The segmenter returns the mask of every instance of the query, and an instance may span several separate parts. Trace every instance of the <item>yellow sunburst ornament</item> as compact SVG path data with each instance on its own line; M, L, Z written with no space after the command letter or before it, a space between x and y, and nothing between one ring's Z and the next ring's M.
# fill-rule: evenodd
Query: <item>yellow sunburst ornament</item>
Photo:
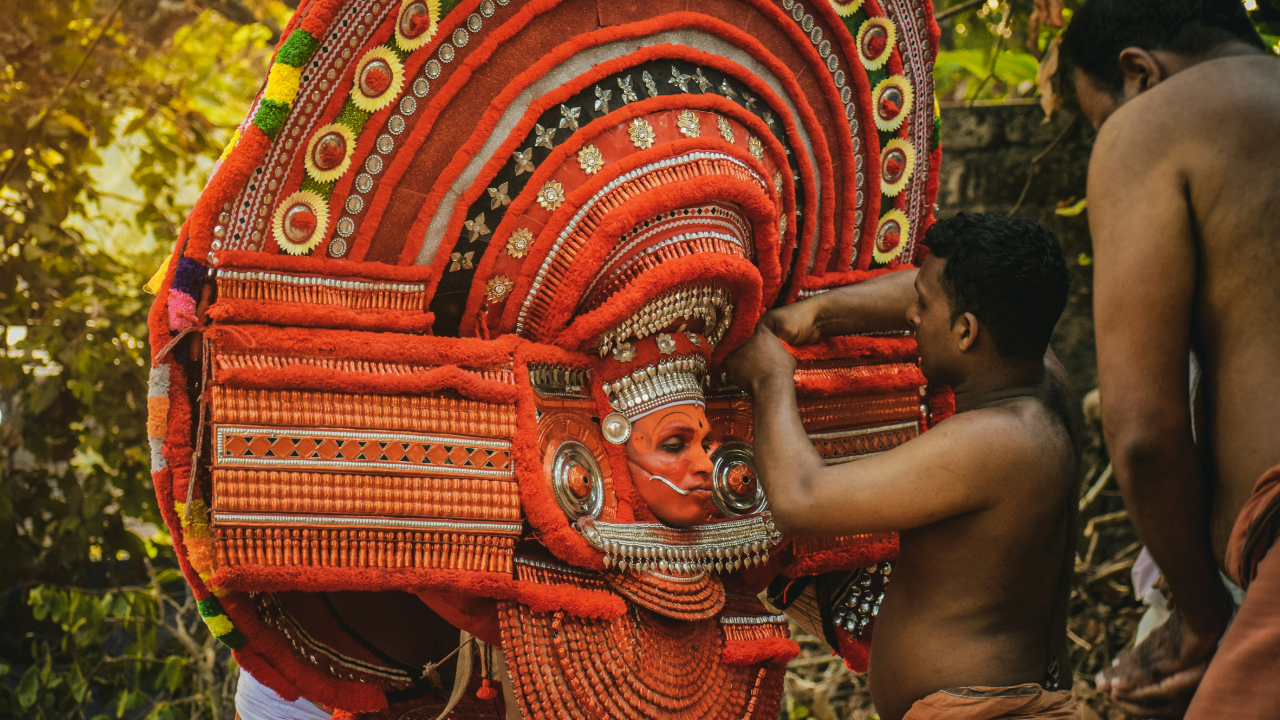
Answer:
M319 245L327 233L329 217L327 202L316 193L304 190L295 192L288 196L278 205L274 214L272 227L274 239L284 253L292 255L305 255Z
M406 0L402 4L397 17L395 28L395 42L398 47L406 52L418 49L431 40L437 32L440 15L440 0Z
M402 91L405 82L403 65L395 53L383 46L378 46L366 52L357 65L350 95L353 103L362 110L372 113L391 105Z
M881 17L873 17L863 24L858 33L856 44L862 64L868 70L877 70L885 66L891 55L896 43L896 28L893 22L887 18Z
M850 0L846 1L838 0L828 0L829 4L839 17L847 17L852 15L858 11L862 6L864 0Z
M888 264L895 260L900 255L909 235L910 223L906 214L899 209L891 209L881 217L876 233L873 251L873 258L877 263Z
M881 170L882 192L885 196L894 197L901 193L908 183L913 173L916 160L916 153L910 142L902 138L894 138L885 145L881 152L880 164Z
M353 152L356 142L355 134L345 125L337 123L322 126L314 132L307 146L304 162L308 175L318 182L324 183L336 181L350 168Z
M879 82L872 93L873 115L877 127L880 131L887 132L895 131L901 127L911 110L913 102L913 93L909 82L902 75L893 75Z

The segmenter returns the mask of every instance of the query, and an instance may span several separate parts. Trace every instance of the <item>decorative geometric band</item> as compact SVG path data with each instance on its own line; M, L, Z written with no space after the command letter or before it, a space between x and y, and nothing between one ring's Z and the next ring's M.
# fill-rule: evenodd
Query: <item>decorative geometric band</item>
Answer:
M222 512L261 512L299 514L329 514L509 521L520 520L520 504L518 484L512 481L471 478L443 478L406 475L356 475L333 473L268 470L240 470L218 469L213 472L214 510Z
M331 392L237 389L214 384L210 389L213 422L284 427L294 426L317 427L346 427L417 432L437 432L468 436L508 438L515 434L515 409L511 406L432 395L420 396L358 395Z
M398 472L464 477L484 477L505 479L513 477L509 441L470 437L358 431L320 428L275 428L215 426L214 463L216 467L263 467L353 471Z
M297 528L215 527L217 562L219 566L239 565L440 569L511 573L516 537L449 532L423 532Z

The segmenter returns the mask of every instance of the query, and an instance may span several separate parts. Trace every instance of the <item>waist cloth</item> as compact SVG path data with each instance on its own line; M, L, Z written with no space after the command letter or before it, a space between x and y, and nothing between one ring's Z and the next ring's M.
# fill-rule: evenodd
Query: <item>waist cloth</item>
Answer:
M1222 717L1223 711L1230 711L1232 720L1274 719L1280 716L1280 687L1274 681L1280 674L1280 552L1269 553L1280 534L1280 469L1280 464L1265 473L1256 484L1232 531L1224 562L1226 571L1234 582L1246 591L1245 598L1214 656L1186 715L1186 720Z
M1029 683L1010 687L965 687L944 689L916 701L902 720L932 720L939 717L948 720L1077 720L1081 717L1079 709L1070 691L1049 691L1038 685Z

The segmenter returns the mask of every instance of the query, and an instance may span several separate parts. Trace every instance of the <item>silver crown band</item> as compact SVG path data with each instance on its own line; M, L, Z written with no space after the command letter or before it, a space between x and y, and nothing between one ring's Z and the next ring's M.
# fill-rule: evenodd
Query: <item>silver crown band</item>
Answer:
M604 384L603 389L612 408L632 421L669 405L693 402L705 406L702 388L707 371L705 359L700 354L676 357L649 365L617 380Z

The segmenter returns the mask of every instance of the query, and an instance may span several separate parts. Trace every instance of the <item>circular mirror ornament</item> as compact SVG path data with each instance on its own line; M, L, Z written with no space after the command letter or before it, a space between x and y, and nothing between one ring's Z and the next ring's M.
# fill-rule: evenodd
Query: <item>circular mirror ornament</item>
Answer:
M875 125L880 131L891 132L899 129L912 108L913 94L910 85L904 76L895 75L882 80L875 88L872 94Z
M292 255L305 255L318 246L326 234L329 215L326 201L314 192L308 191L298 191L288 196L277 206L273 219L273 235L278 245L284 253Z
M603 508L604 498L603 479L597 462L587 447L578 441L566 440L559 445L555 451L551 469L553 488L558 502L571 522L584 517L597 520Z
M897 209L891 209L882 216L876 233L873 254L873 258L877 263L887 264L897 259L901 252L909 232L910 226L909 220L905 213Z
M350 168L352 154L356 141L354 133L345 125L335 123L322 126L315 131L308 144L304 159L306 169L309 176L318 182L324 183L336 181Z
M882 192L885 196L894 197L901 193L909 181L913 173L916 159L914 150L910 142L902 138L894 138L885 145L881 153L881 170Z
M614 412L605 416L601 423L602 433L607 441L616 445L621 445L629 439L631 434L631 424L628 418L620 413Z
M753 513L764 509L766 502L764 491L757 476L752 447L748 442L731 441L723 444L712 453L712 495L714 503L720 511L729 516L738 516Z
M354 81L350 95L353 103L362 110L371 113L376 112L392 104L402 91L405 82L403 66L397 56L388 48L380 46L367 51L356 66Z
M431 40L437 32L440 15L440 7L439 0L413 0L402 3L395 26L395 44L404 51L412 51L421 47Z
M858 49L861 62L867 70L878 70L886 65L896 44L896 27L888 18L880 17L873 17L863 24L858 33L856 45Z

